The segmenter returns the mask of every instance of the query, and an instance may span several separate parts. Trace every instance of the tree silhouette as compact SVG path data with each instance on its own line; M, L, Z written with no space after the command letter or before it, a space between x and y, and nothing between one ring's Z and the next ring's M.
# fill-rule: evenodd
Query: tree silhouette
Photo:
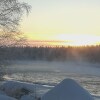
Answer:
M15 44L20 42L21 40L21 43L23 39L24 41L24 39L21 32L20 33L19 26L20 22L22 18L22 15L26 12L28 14L30 10L30 6L29 5L25 3L21 3L17 0L0 0L0 46L6 46L15 45Z
M25 43L22 41L25 41L25 39L22 34L22 32L20 32L19 26L22 19L22 17L24 13L28 14L30 10L31 7L26 3L22 2L22 3L17 0L0 0L0 79L4 74L6 72L2 70L6 68L4 67L5 61L5 57L7 57L7 52L4 52L2 49L2 48L11 46L16 45L22 45L20 44Z

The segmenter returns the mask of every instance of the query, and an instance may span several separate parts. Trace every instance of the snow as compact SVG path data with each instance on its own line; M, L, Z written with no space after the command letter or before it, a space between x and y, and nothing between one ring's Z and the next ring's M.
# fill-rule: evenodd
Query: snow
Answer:
M94 96L96 95L93 96L95 100L100 100L100 96Z
M16 89L25 88L31 91L35 90L34 89L34 85L30 83L25 82L13 81L5 81L3 85L0 87L6 91L9 91L9 89L11 93L12 92L16 91Z
M42 100L94 100L90 93L87 91L82 87L75 81L71 79L66 79L64 80L59 84L56 86L51 90L45 94L44 95L42 98Z
M35 98L33 96L29 95L25 95L23 96L22 96L20 100L35 100Z
M0 93L0 100L17 100L13 98L5 95L1 95Z
M34 92L35 94L35 90L36 88L36 93L37 97L41 97L42 100L100 100L100 96L97 96L93 95L93 96L86 90L82 87L75 81L71 79L66 79L64 80L56 86L55 87L47 85L36 84L24 82L14 81L7 81L3 82L3 83L0 87L0 100L35 100L35 96ZM22 91L23 90L25 91ZM14 99L15 98L17 99Z
M7 81L3 82L3 83L0 87L1 93L0 91L0 95L2 93L3 94L4 93L9 96L19 99L20 98L23 100L24 100L25 96L27 97L25 98L30 98L30 100L31 100L32 97L32 100L35 98L33 98L36 94L38 98L39 97L40 97L44 94L49 90L53 87L52 86L44 85L34 84L32 83L22 82L11 80L13 81Z
M30 83L25 82L13 81L5 81L3 85L0 86L2 87L0 87L2 91L3 91L8 95L12 96L16 94L18 92L22 90L20 89L23 89L27 91L28 93L28 91L30 92L25 95L29 94L34 93L35 89L37 93L38 91L38 94L37 94L39 97L45 93L50 89L52 88L49 86L41 85ZM9 93L9 91L10 91L10 92Z

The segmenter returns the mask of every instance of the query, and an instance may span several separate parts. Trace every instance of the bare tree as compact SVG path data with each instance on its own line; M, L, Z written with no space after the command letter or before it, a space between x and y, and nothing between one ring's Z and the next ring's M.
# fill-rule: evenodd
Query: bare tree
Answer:
M4 46L5 45L7 46L12 45L21 41L25 38L22 37L22 33L20 31L18 26L19 26L21 19L21 18L25 11L26 11L27 15L28 14L30 10L30 6L25 3L21 3L17 0L0 0L0 46Z
M25 39L22 34L22 31L21 33L19 27L20 23L21 19L22 21L22 17L24 13L28 14L30 10L30 6L26 3L22 2L20 2L17 0L0 0L0 79L1 78L3 74L3 72L4 66L3 68L1 67L5 65L1 64L4 62L4 55L2 55L2 51L1 47L2 48L6 46L18 45L22 44Z

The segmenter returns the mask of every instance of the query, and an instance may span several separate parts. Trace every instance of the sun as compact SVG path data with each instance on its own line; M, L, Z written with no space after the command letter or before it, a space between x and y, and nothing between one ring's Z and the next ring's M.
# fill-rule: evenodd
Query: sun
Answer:
M93 45L97 45L99 43L100 39L100 37L93 35L89 34L91 35L87 34L59 34L56 36L56 40L57 39L61 41L65 41L61 44L65 46L67 45L74 46L82 46Z

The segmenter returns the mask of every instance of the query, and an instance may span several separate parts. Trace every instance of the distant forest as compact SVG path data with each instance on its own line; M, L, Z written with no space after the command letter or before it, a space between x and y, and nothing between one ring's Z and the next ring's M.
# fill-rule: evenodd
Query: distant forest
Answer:
M40 60L55 61L87 61L95 63L99 63L100 61L100 46L88 46L84 47L86 46L82 47L72 47L68 46L70 47L6 47L0 48L0 59L11 60Z

